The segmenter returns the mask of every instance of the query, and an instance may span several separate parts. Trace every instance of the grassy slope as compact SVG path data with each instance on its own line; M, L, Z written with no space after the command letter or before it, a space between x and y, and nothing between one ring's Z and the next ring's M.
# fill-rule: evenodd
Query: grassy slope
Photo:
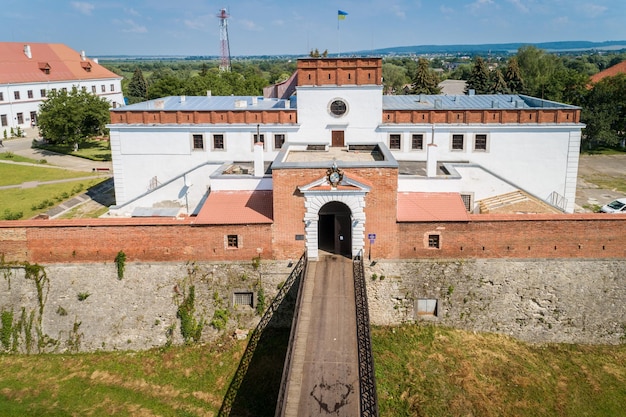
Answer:
M374 328L373 341L381 417L412 416L434 417L447 416L547 416L623 416L623 405L626 401L626 346L529 345L501 335L479 334L437 327L412 325L395 328ZM119 352L84 354L32 355L0 355L0 411L7 417L28 415L49 416L81 415L102 416L209 416L216 415L246 344L226 337L208 346L185 346L139 352ZM283 367L274 356L275 347L270 346L258 361L262 366L248 376L251 382L242 386L249 391L234 409L236 415L273 416L275 393L258 391L268 384L268 375Z
M398 328L378 328L372 332L381 416L572 416L612 416L623 415L626 401L626 346L529 345L501 335L479 334L429 326L407 326Z

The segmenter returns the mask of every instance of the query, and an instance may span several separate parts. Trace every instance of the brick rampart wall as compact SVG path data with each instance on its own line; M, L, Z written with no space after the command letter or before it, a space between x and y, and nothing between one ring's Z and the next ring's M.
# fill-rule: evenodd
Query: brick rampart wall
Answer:
M263 257L272 255L271 246L271 224L247 225L194 226L187 221L151 222L139 221L129 218L133 222L111 222L107 220L73 221L48 221L0 222L0 253L4 254L5 261L27 261L32 263L101 262L112 261L120 250L124 251L129 262L178 261L211 261L215 260L234 261L248 261L259 254ZM227 248L227 235L238 235L239 248Z
M276 202L289 209L290 216L275 220L275 224L202 226L194 226L191 220L152 220L138 219L112 220L66 220L0 221L0 252L6 261L24 261L40 263L91 262L111 261L121 249L126 253L128 261L144 262L155 261L200 261L241 260L248 261L259 254L266 259L287 259L299 256L304 249L305 241L295 239L295 234L304 234L304 198L296 194L295 183L302 183L293 177L293 187L274 191ZM377 234L371 257L379 259L472 259L507 258L516 259L585 258L626 258L626 215L575 214L569 215L472 215L469 222L440 222L396 223L391 221L388 200L372 197L385 191L379 190L366 199L366 234L373 233ZM236 249L227 248L226 237L229 233L237 235L240 247ZM428 248L428 237L432 233L440 236L440 249ZM312 169L309 174L313 180L319 173ZM277 170L274 175L286 174ZM391 175L388 181L396 181Z
M564 124L578 123L580 118L580 109L559 110L549 109L532 110L522 109L509 110L507 109L497 110L461 110L457 111L443 110L387 110L383 111L383 123L429 123L452 124L462 123L467 124L543 124L566 123Z

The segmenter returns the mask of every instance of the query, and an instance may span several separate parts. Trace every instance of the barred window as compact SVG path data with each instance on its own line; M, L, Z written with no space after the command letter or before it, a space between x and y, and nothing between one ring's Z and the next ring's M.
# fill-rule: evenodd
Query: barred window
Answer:
M389 137L389 148L397 150L401 149L401 135L399 134L391 134Z
M275 134L274 137L274 148L277 149L281 149L285 141L285 135L283 134Z
M463 150L464 148L464 136L461 134L454 134L452 137L452 150Z
M199 134L194 134L193 137L193 149L196 150L200 150L204 149L204 140L203 135Z
M252 292L235 292L233 295L233 304L236 306L245 306L254 307L253 302L254 298Z
M440 248L440 236L437 234L430 234L428 237L428 247L431 248Z
M411 145L411 149L416 150L422 150L423 148L423 134L413 134L412 137Z
M476 134L475 137L474 146L474 150L479 151L486 151L487 149L487 135L485 134Z
M230 248L238 248L239 246L239 240L238 235L227 235L227 247Z
M224 149L224 135L222 134L214 134L213 137L213 149Z

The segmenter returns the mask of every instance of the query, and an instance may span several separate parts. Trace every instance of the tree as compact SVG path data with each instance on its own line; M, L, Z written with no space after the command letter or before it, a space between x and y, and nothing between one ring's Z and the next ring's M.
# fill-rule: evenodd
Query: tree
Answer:
M474 64L470 76L467 81L466 91L474 90L476 94L489 94L490 92L489 71L482 57L478 56L474 60Z
M524 92L524 82L521 76L519 67L518 62L516 57L511 57L508 62L507 68L504 75L504 79L507 85L508 90L513 94L522 93Z
M525 93L537 97L550 99L551 97L545 92L549 87L555 87L553 77L556 72L565 65L554 55L548 54L544 51L533 46L525 46L518 49L517 55L520 71L524 80L525 88Z
M508 87L502 73L499 68L490 73L490 87L491 93L498 94L507 94L509 91Z
M586 98L583 108L582 120L586 125L584 132L584 139L586 147L592 147L596 144L609 147L616 147L623 144L626 137L626 74L620 74L616 76L604 78L593 86Z
M129 104L140 102L145 100L147 96L147 84L142 72L138 66L134 72L133 76L127 87L128 94Z
M110 105L107 100L82 90L74 88L69 93L65 90L56 91L52 90L47 93L47 99L40 105L38 119L38 126L43 137L54 143L64 143L71 144L76 147L87 138L103 134L106 130L105 125L110 121L109 114Z
M383 80L384 90L386 94L403 94L403 87L408 83L408 79L406 71L404 67L390 63L384 63L382 66Z
M438 86L439 80L437 75L430 69L428 60L424 58L419 58L417 68L412 80L411 91L412 94L440 94L440 89Z

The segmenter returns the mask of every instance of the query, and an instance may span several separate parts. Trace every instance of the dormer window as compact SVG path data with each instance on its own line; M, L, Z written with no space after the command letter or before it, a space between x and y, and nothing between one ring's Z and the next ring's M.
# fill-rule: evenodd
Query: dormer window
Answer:
M92 68L92 66L90 62L81 62L81 66L85 71L90 72Z
M44 72L46 74L50 74L51 67L50 66L47 62L39 62L38 65L40 70Z

